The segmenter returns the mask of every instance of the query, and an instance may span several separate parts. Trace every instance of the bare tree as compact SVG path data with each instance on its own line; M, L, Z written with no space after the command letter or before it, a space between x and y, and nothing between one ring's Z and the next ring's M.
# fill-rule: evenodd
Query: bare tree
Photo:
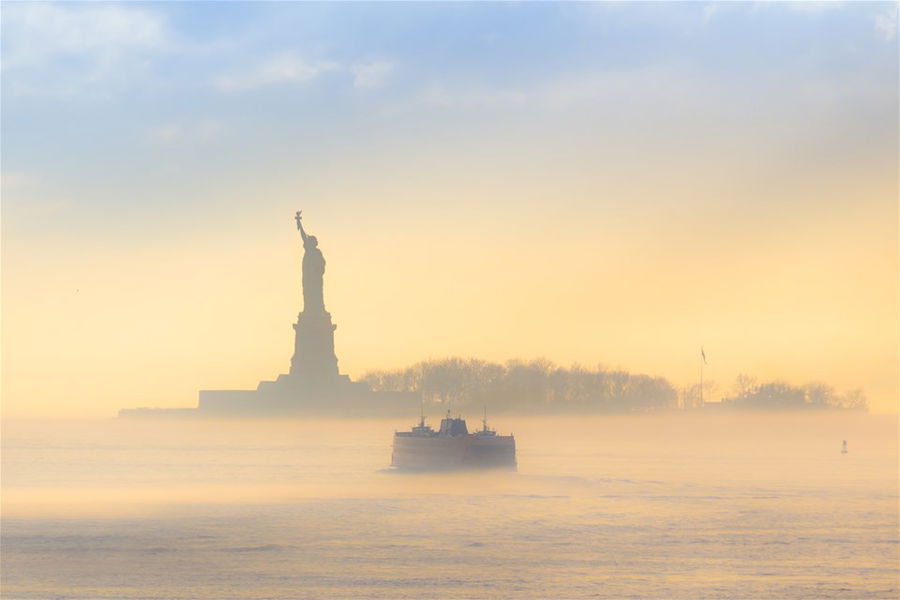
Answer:
M757 382L755 377L743 373L739 373L736 378L733 388L733 395L738 398L747 396L755 390L757 386Z

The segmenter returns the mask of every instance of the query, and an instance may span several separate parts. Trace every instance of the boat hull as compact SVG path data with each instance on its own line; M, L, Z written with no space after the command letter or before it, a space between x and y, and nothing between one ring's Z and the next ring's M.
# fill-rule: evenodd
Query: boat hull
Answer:
M465 469L493 469L516 470L515 440L513 436L484 436L474 435L450 436L437 435L431 436L418 436L396 433L394 439L391 465L394 469L416 471L431 471Z

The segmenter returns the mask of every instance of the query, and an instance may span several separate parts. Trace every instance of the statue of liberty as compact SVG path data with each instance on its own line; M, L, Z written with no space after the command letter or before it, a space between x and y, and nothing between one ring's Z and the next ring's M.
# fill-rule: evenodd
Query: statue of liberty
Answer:
M302 283L304 307L304 313L325 312L323 286L323 280L326 262L322 253L318 247L317 238L313 236L307 235L302 225L302 211L297 211L295 218L298 230L300 231L304 247L304 254L302 264Z

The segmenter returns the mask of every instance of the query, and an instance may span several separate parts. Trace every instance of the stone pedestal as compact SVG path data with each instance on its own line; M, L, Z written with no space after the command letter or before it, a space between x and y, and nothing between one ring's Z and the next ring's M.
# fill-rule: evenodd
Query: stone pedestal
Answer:
M340 378L334 346L334 333L336 326L332 322L330 313L323 310L316 312L303 311L299 314L297 323L293 325L295 332L295 349L291 361L290 376L315 388L327 387L329 383L336 383Z

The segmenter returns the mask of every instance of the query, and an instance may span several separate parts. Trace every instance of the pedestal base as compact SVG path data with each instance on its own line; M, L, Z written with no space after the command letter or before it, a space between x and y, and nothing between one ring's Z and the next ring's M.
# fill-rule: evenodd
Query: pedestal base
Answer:
M298 321L293 326L295 333L295 350L291 360L290 376L302 381L307 385L318 387L336 384L340 378L334 346L334 333L336 326L332 321L330 313L323 310L318 312L301 312L298 316Z

